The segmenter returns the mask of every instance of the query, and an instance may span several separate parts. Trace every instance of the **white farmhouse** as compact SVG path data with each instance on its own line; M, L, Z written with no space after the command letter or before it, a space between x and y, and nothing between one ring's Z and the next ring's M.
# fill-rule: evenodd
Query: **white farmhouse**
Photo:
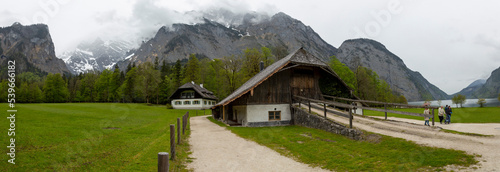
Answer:
M197 85L193 82L189 82L179 87L170 97L171 104L174 109L209 109L216 104L217 97L210 91L203 87L203 84Z

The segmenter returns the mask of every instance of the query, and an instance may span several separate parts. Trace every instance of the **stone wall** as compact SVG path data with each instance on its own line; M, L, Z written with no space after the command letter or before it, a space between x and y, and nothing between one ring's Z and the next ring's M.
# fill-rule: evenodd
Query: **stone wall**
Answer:
M342 135L350 138L356 140L360 140L363 133L360 131L355 129L351 129L341 124L335 122L329 119L326 119L317 115L311 114L297 107L293 106L292 107L292 120L294 125L297 125L312 128L319 129L333 133Z

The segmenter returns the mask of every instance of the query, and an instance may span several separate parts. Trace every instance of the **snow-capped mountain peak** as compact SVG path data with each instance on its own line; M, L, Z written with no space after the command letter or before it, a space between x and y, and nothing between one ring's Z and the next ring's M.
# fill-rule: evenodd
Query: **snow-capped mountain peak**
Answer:
M76 74L93 70L101 71L105 69L110 69L119 61L129 58L133 51L130 50L134 48L132 43L124 41L110 40L104 41L98 38L92 42L86 42L80 43L74 51L66 52L62 54L60 58L63 59L70 71L74 74Z

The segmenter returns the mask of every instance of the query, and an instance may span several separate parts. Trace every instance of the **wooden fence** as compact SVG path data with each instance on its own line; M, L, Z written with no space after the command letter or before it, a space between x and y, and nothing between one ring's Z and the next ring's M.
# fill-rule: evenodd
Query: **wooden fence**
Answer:
M426 117L432 118L432 125L435 126L434 114L435 116L434 110L438 108L433 106L426 106L431 109L432 109L432 114L428 114L408 112L399 111L388 109L387 110L388 106L395 106L403 108L424 108L425 106L420 106L404 104L392 103L381 102L377 101L363 100L350 99L346 98L336 97L325 95L322 96L325 98L329 98L333 100L320 100L312 99L300 96L293 96L294 102L300 103L307 102L309 108L309 112L311 112L311 102L315 103L319 103L323 104L324 113L325 119L327 111L326 107L327 105L335 107L340 107L346 109L348 109L349 127L352 128L352 121L353 117L352 112L358 109L365 110L370 110L377 111L385 113L385 120L387 120L387 113L392 113L406 115L415 116ZM384 109L370 107L366 105L366 103L383 105ZM336 100L341 100L351 102L350 104L342 103L334 101ZM365 104L365 106L358 106L357 102Z
M168 172L169 170L169 153L165 152L159 152L158 155L158 172ZM175 126L174 124L170 124L170 131L169 129L170 135L170 157L173 162L175 159L176 152L175 151L175 140L176 136L175 131ZM185 131L188 126L189 114L189 112L186 112L182 117L182 135L184 135ZM177 144L181 144L181 122L180 118L177 118Z

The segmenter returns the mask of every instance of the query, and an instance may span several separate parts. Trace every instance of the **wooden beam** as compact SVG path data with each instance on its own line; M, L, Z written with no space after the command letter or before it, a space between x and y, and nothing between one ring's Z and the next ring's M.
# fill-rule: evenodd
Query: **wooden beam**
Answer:
M363 100L358 100L345 98L332 96L327 95L323 95L323 97L348 101L359 102L367 103L380 104L385 104L393 106L400 106L412 108L426 108L422 105L412 105L396 103L389 103L377 101ZM426 106L429 108L433 109L437 109L440 107L434 106Z
M363 109L377 111L383 112L387 111L389 113L393 113L405 115L415 116L426 117L424 116L432 117L431 115L427 114L414 113L410 112L397 111L388 109L388 110L381 109L377 108L365 107L363 107Z

